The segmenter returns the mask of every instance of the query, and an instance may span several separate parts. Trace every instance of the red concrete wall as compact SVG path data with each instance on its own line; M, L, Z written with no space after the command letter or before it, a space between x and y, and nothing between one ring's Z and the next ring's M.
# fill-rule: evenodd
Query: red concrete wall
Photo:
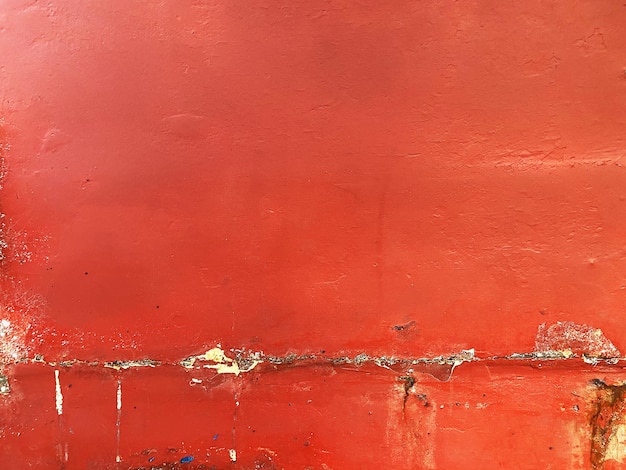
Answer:
M0 304L0 467L4 468L311 468L316 469L619 468L626 453L622 360L626 329L626 174L623 166L626 126L626 10L622 2L470 1L466 2L280 1L14 1L0 4L0 150L2 158Z

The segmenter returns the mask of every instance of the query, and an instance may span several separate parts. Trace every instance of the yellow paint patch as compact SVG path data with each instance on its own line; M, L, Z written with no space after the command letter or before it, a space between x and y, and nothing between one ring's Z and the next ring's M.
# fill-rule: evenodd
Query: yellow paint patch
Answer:
M221 348L217 347L209 350L203 355L197 357L197 359L219 363L232 362L233 360L225 356L224 352Z
M226 356L224 352L219 346L206 351L204 354L187 358L180 362L181 365L186 368L193 368L197 361L214 363L204 365L203 368L213 369L220 374L234 374L238 376L241 372L247 372L253 369L260 361L256 360L250 361L245 361L245 368L241 369L237 361Z

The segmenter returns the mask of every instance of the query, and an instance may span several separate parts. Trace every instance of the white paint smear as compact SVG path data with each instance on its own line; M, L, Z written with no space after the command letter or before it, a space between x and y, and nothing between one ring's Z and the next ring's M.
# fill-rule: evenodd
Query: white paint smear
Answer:
M55 370L55 400L57 413L60 417L63 413L63 397L60 384L59 375L59 370Z

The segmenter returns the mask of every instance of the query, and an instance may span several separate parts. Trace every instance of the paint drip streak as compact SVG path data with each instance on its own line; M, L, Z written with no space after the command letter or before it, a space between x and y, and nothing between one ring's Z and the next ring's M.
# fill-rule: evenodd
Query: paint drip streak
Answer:
M63 397L60 384L59 374L59 370L55 370L55 402L57 414L60 416L63 414Z
M121 462L120 448L121 432L121 422L122 400L122 388L121 381L119 378L118 380L116 398L116 407L117 411L116 426L116 462Z

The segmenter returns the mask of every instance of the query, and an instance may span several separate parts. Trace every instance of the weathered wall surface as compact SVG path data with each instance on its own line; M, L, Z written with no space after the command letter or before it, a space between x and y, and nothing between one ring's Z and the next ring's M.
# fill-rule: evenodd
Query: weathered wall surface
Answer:
M0 466L4 469L248 468L619 469L626 456L626 386L622 358L626 349L626 159L626 6L621 2L479 1L475 2L351 1L17 1L0 3L0 290Z

